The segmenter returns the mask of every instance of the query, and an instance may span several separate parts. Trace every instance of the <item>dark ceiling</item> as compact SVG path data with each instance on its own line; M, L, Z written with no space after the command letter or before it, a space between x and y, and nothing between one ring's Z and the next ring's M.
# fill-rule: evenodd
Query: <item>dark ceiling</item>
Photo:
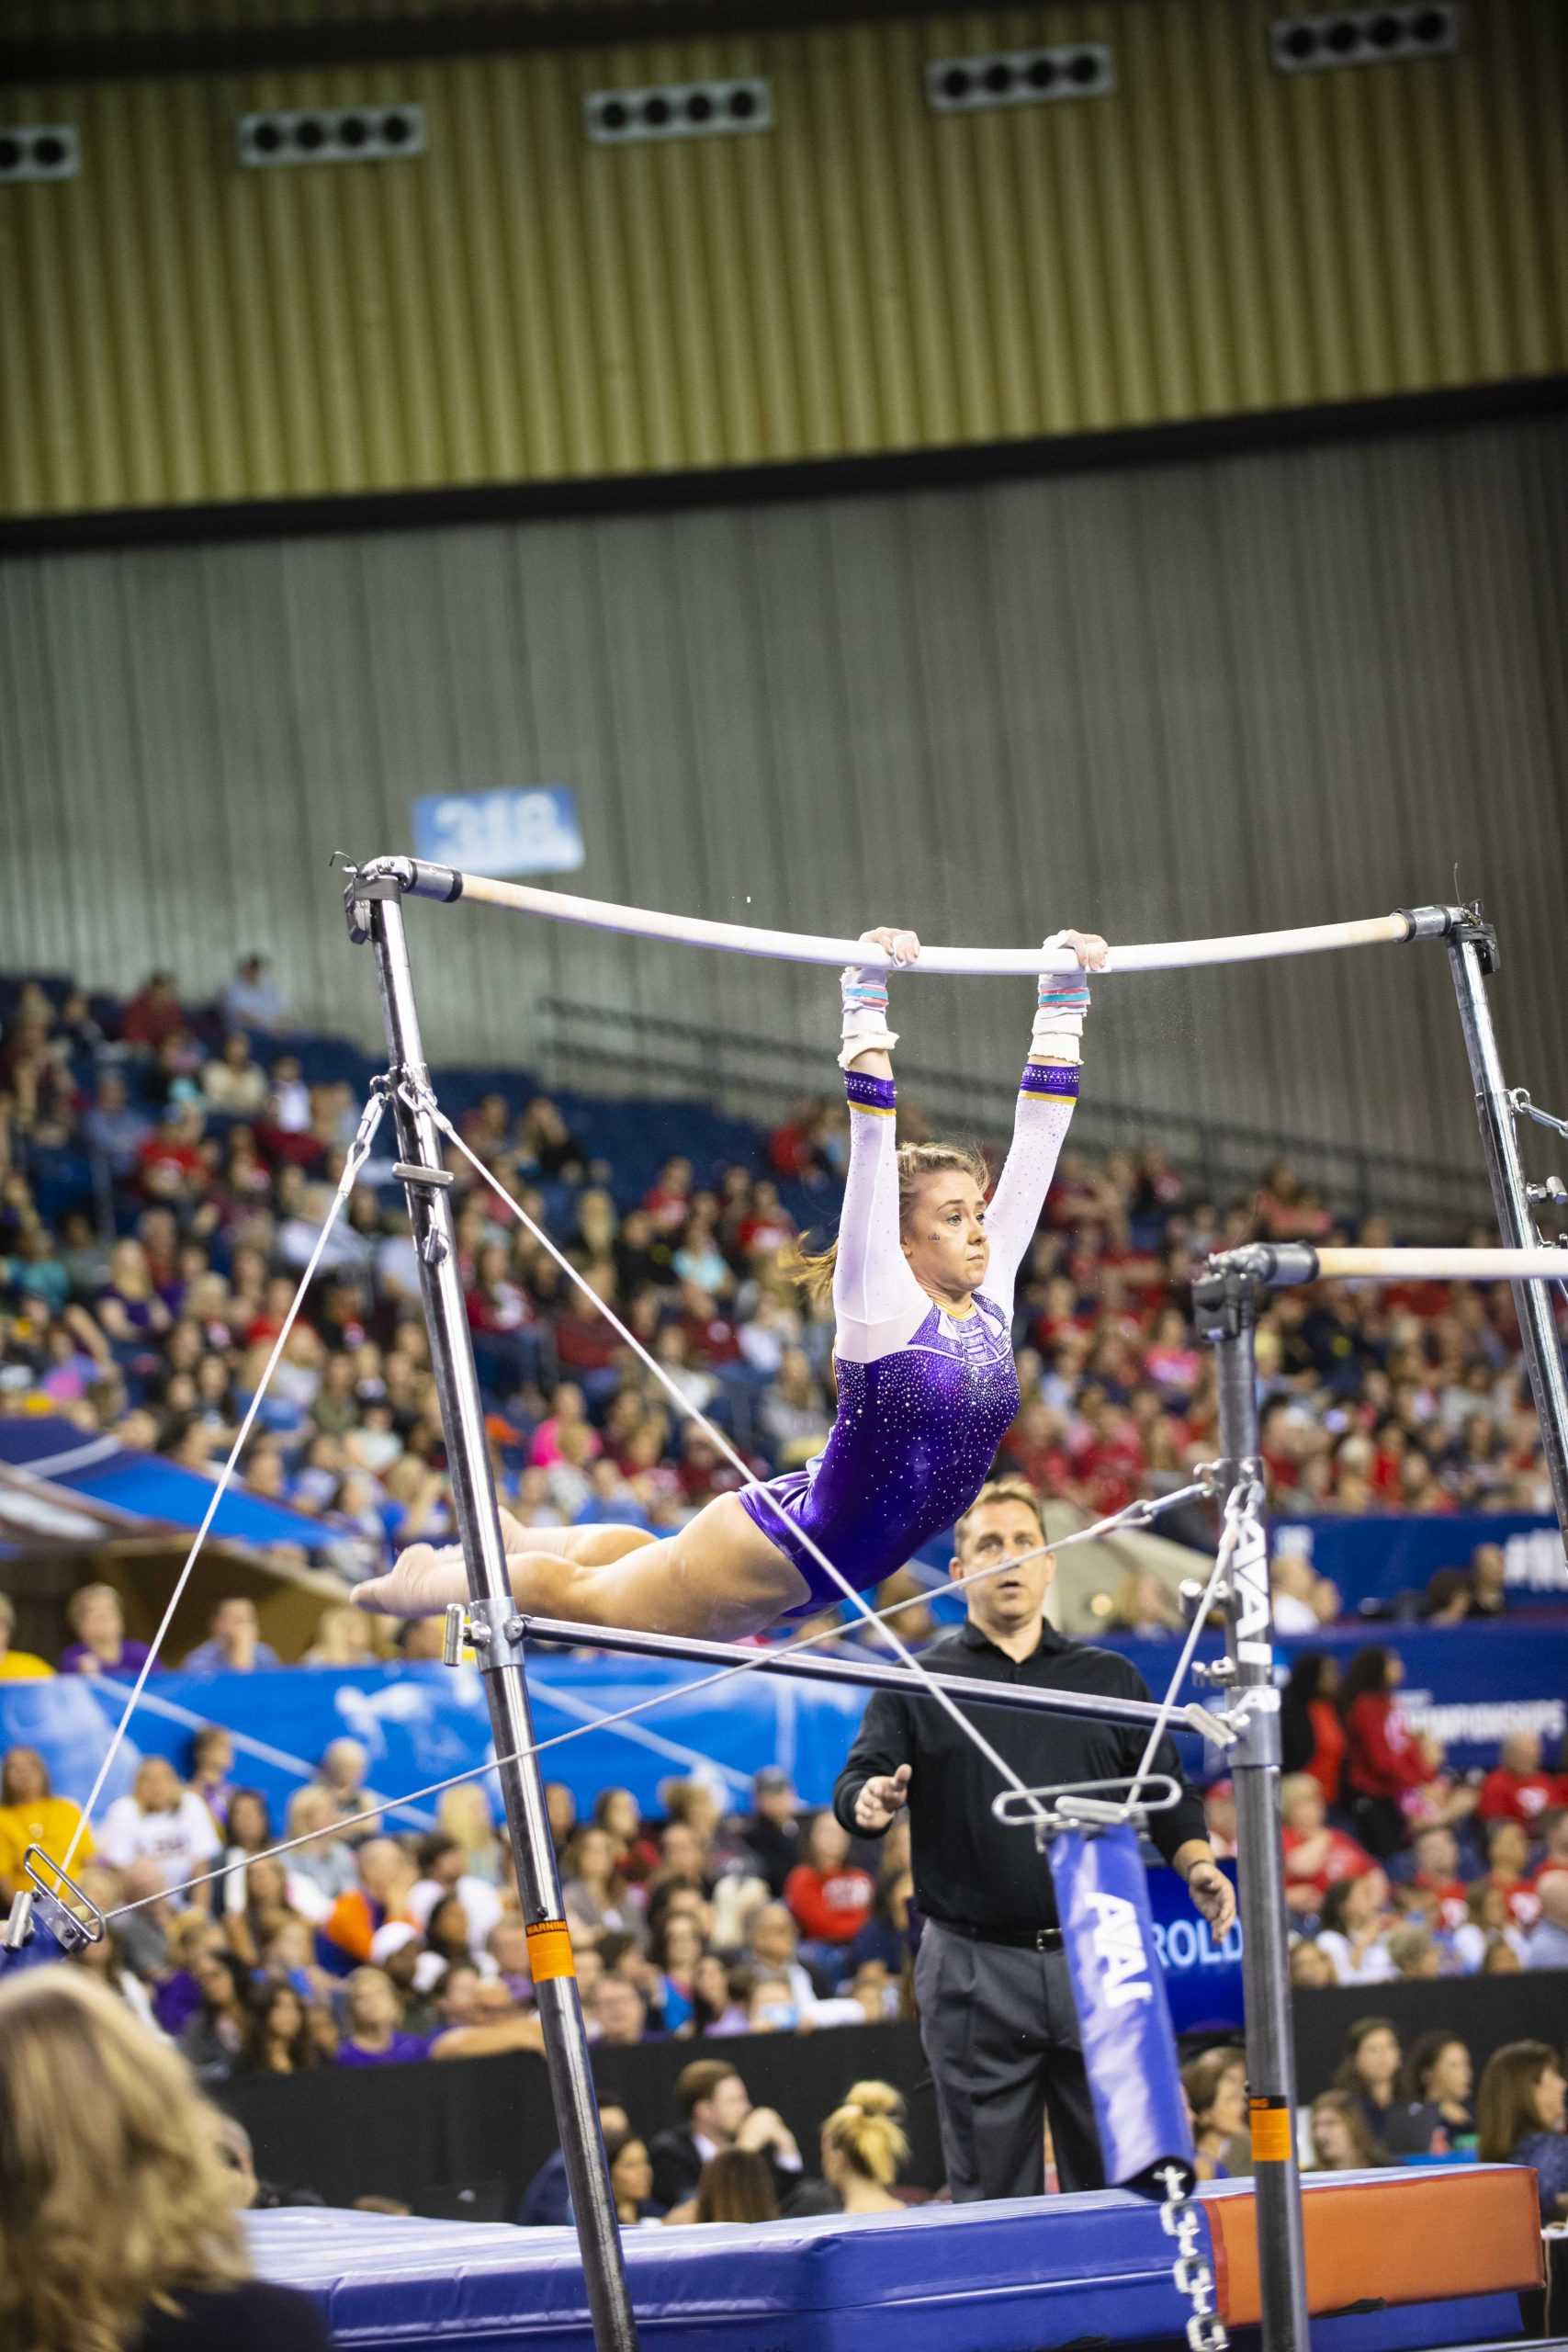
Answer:
M0 0L0 81L17 84L186 72L260 71L335 63L491 53L512 50L784 30L811 25L996 12L989 0L323 0L303 12L296 0Z

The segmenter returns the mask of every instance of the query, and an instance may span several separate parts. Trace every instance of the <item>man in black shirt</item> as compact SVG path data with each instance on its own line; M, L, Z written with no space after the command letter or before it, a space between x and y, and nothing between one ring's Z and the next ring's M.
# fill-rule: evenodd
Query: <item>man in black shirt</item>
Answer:
M929 1700L880 1691L874 1695L833 1797L837 1817L858 1836L883 1834L907 1802L910 1810L917 1905L926 1920L915 1972L923 2043L933 2073L949 2184L954 2201L1043 2193L1044 2117L1048 2112L1062 2188L1102 2187L1103 2173L1049 1870L1028 1826L1005 1827L994 1819L997 1772L943 1710ZM956 1528L955 1580L993 1570L970 1590L965 1625L930 1646L921 1661L945 1674L1147 1701L1147 1685L1121 1655L1069 1641L1045 1622L1043 1606L1055 1569L1049 1555L1023 1560L1044 1541L1039 1502L1021 1480L989 1483ZM976 1707L975 1722L1030 1788L1133 1775L1146 1737L1134 1726ZM1183 1873L1194 1904L1219 1939L1235 1918L1235 1894L1206 1841L1201 1804L1186 1791L1176 1808L1150 1815L1150 1834L1166 1860ZM1167 1738L1154 1768L1182 1781L1176 1751Z

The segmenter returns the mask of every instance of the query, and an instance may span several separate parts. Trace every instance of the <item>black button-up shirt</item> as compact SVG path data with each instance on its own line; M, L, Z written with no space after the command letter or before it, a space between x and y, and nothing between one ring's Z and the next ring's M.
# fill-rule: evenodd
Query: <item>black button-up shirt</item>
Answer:
M990 1809L1000 1787L996 1770L936 1701L878 1690L873 1696L833 1796L834 1814L857 1837L854 1805L866 1781L908 1763L913 1770L908 1792L916 1903L928 1917L979 1928L1035 1928L1058 1924L1049 1868L1028 1825L1003 1826ZM977 1727L1029 1788L1133 1775L1139 1764L1147 1731L1134 1726L978 1706L971 1711ZM1118 1653L1071 1641L1045 1623L1036 1650L1021 1661L1012 1660L969 1621L920 1653L921 1663L945 1675L1145 1701L1151 1696L1139 1671ZM1184 1843L1207 1836L1201 1804L1186 1787L1173 1744L1166 1737L1152 1768L1173 1776L1184 1790L1179 1805L1149 1815L1149 1835L1168 1862Z

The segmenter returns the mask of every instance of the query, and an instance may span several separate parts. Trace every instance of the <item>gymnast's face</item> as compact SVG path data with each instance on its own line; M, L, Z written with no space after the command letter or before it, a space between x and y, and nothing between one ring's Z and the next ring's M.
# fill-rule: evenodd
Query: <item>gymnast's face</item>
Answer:
M1021 1632L1040 1618L1055 1571L1053 1555L1041 1552L1043 1531L1034 1511L1024 1502L1008 1498L974 1508L964 1520L961 1548L949 1567L955 1582L977 1579L966 1596L969 1617L991 1639Z
M973 1176L961 1170L936 1170L921 1178L903 1222L902 1247L918 1283L940 1303L964 1306L986 1279L989 1250L984 1227L984 1194Z

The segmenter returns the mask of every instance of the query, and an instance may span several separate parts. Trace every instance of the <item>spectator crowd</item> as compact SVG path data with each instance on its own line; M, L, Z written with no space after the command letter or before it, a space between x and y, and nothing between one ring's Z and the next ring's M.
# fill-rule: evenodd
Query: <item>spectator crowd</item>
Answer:
M0 1042L0 1399L10 1411L50 1412L200 1470L224 1458L325 1216L360 1110L348 1048L285 1032L286 1007L261 958L246 957L218 1004L197 1012L159 972L122 1006L31 980L14 985ZM726 1430L756 1472L795 1468L820 1447L831 1419L831 1321L791 1281L786 1249L803 1224L831 1220L848 1158L842 1104L804 1104L738 1159L611 1167L594 1144L592 1104L580 1105L581 1135L549 1097L516 1100L498 1083L457 1088L465 1142L565 1245L587 1293L502 1209L467 1159L448 1156L462 1272L502 1497L524 1525L615 1518L668 1531L739 1477L704 1434L680 1417L597 1311L611 1304L686 1396ZM1189 1317L1189 1270L1204 1251L1253 1238L1344 1237L1326 1204L1278 1162L1247 1198L1215 1204L1156 1147L1139 1153L1066 1151L1018 1296L1021 1409L998 1466L1098 1515L1178 1486L1215 1447L1212 1374ZM1295 1510L1443 1512L1550 1507L1507 1288L1338 1285L1276 1294L1258 1330L1265 1453L1275 1501ZM389 1156L370 1163L333 1237L269 1389L243 1470L252 1489L323 1522L322 1540L350 1575L367 1573L405 1543L450 1532L440 1428L408 1223ZM1373 1244L1390 1236L1372 1219L1354 1238ZM900 1111L909 1134L923 1128L914 1102Z
M28 981L15 990L0 1040L0 1401L208 1469L225 1457L321 1228L359 1111L321 1046L294 1038L261 958L247 957L218 1007L197 1015L162 973L120 1009ZM832 1418L830 1325L790 1280L787 1245L834 1209L848 1151L841 1107L804 1104L739 1162L615 1170L548 1097L516 1102L500 1087L472 1091L459 1124L479 1159L568 1245L584 1297L455 1153L448 1161L465 1292L502 1496L524 1525L615 1520L671 1530L739 1476L670 1404L596 1311L608 1302L760 1474L797 1466L820 1448ZM446 1793L435 1829L412 1836L367 1818L364 1750L340 1739L276 1821L259 1792L236 1785L228 1735L205 1730L180 1771L153 1755L77 1847L76 1873L114 1926L78 1959L213 2085L244 2073L411 2063L537 2047L540 2034L516 1890L484 1797L471 1785ZM899 1829L862 1856L829 1813L806 1819L784 1775L759 1772L750 1811L728 1816L702 1781L669 1783L657 1819L613 1788L581 1820L563 1784L548 1792L590 2035L607 2044L833 2030L908 2015L911 1878ZM1397 1650L1371 1645L1338 1672L1327 1652L1302 1651L1285 1698L1285 1863L1299 1986L1568 1966L1568 1761L1520 1733L1474 1786L1399 1714ZM1247 1200L1215 1206L1156 1150L1064 1157L1019 1297L1020 1411L998 1466L1097 1515L1177 1487L1216 1449L1212 1374L1186 1307L1192 1258L1247 1238L1337 1234L1330 1208L1277 1164ZM1507 1290L1321 1286L1274 1296L1258 1329L1263 1449L1275 1501L1308 1511L1540 1510L1550 1502ZM355 1190L285 1350L243 1469L251 1488L321 1523L322 1550L351 1579L452 1527L440 1424L407 1222L388 1159ZM1517 2060L1492 2100L1451 2036L1403 2052L1388 2021L1371 2018L1309 2122L1314 2160L1325 2165L1544 2135L1562 2134L1558 2061ZM802 2151L719 2056L687 2066L668 2146L607 2117L623 2217L760 2218L807 2191ZM861 2081L824 2125L812 2194L892 2201L904 2147L896 2093ZM0 1679L60 1671L131 1677L146 1660L108 1584L91 1581L70 1602L70 1643L53 1662L12 1646L12 1605L0 1598ZM14 1889L29 1842L61 1859L78 1823L35 1749L15 1746L0 1760L0 1902ZM1217 2174L1247 2165L1238 2055L1222 2047L1187 2069L1201 2158ZM249 1600L225 1599L187 1668L234 1672L276 1664ZM1434 1583L1426 1612L1442 1623L1502 1611L1502 1557L1487 1548ZM393 1629L347 1606L327 1611L305 1664L344 1668L391 1653ZM1335 1618L1338 1597L1296 1561L1275 1573L1280 1629L1301 1635ZM1157 1584L1135 1577L1106 1600L1105 1622L1147 1634L1179 1623ZM1234 1799L1223 1781L1207 1797L1215 1851L1235 1854ZM439 1628L416 1623L395 1635L402 1657L439 1655Z
M233 1784L230 1736L212 1726L197 1735L183 1777L164 1757L143 1757L130 1791L81 1836L73 1873L111 1924L68 1964L98 1979L211 2090L248 2075L432 2062L543 2047L525 1931L506 1849L476 1783L446 1792L435 1829L392 1834L365 1792L366 1750L339 1738L276 1822L260 1792ZM860 2082L827 2123L813 2171L777 2112L752 2108L728 2039L831 2031L911 2016L911 1879L905 1826L860 1851L830 1813L805 1814L784 1773L772 1766L756 1774L749 1808L728 1815L702 1780L665 1782L658 1818L646 1818L629 1790L607 1789L582 1818L564 1783L547 1790L589 2036L610 2049L661 2038L697 2046L678 2081L679 2120L661 2134L639 2135L620 2109L604 2116L625 2220L733 2220L909 2201L897 2176L907 2154L897 2093ZM1311 1770L1287 1781L1285 1849L1294 1984L1375 1985L1448 1972L1568 1966L1568 1795L1522 1740L1450 1821L1425 1820L1385 1868L1328 1811ZM1303 2117L1304 2161L1332 2169L1476 2152L1501 2159L1531 2139L1549 2219L1568 2200L1560 2055L1544 2045L1510 2044L1512 2074L1493 2099L1460 2034L1433 2030L1404 2051L1393 2020L1371 2014L1353 2027L1339 2075ZM60 1860L80 1822L35 1750L17 1746L0 1762L0 1904L10 1894L28 1844ZM1202 2175L1223 2178L1250 2170L1242 2052L1225 2041L1190 2055L1182 2074ZM556 2163L534 2184L522 2219L563 2219L564 2175ZM1209 1793L1210 1831L1218 1851L1234 1843L1234 1809L1223 1782Z

